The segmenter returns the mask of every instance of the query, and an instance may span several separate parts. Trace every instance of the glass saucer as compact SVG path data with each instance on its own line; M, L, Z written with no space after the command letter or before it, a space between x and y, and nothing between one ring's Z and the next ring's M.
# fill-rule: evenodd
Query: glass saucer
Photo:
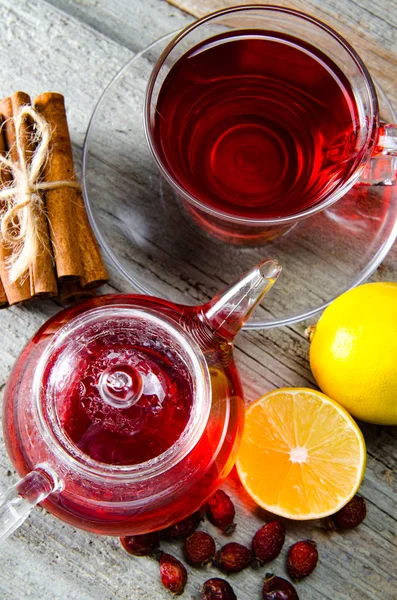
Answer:
M90 220L102 249L118 270L137 291L188 304L202 304L264 257L277 258L284 269L277 283L247 324L246 329L258 329L290 324L309 317L322 310L337 296L367 279L384 259L397 236L397 186L357 186L334 205L320 213L299 223L287 234L259 248L240 248L212 239L191 224L181 211L174 193L160 175L149 151L144 133L143 108L146 86L151 70L165 47L176 34L172 33L155 42L128 62L104 90L93 112L86 136L83 152L83 190ZM389 101L377 85L382 119L390 123L396 119Z

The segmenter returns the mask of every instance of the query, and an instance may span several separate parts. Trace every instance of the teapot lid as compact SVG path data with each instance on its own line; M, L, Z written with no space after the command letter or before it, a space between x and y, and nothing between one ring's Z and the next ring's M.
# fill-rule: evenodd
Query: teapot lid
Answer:
M208 368L202 352L198 345L180 325L155 309L129 306L120 304L91 309L73 319L56 332L40 359L34 381L39 417L58 450L63 449L74 459L88 467L111 465L130 469L143 463L149 466L161 456L167 463L167 455L175 457L176 449L180 459L188 453L199 438L206 424L210 408L210 381Z

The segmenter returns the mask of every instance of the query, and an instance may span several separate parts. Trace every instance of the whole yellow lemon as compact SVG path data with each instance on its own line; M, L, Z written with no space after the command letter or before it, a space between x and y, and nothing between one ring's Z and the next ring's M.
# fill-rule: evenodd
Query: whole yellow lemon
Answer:
M372 423L391 425L397 425L397 283L381 283L364 284L341 295L326 309L312 332L310 351L310 365L318 385L323 392L346 408L354 417Z

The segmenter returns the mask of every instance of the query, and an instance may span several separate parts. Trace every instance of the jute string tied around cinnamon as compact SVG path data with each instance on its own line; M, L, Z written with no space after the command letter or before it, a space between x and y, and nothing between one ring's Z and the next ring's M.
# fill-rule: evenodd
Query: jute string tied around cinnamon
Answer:
M13 178L10 186L0 191L0 201L3 206L1 212L1 236L4 243L12 248L12 253L8 260L8 275L10 282L14 283L24 276L29 269L33 258L37 254L40 243L39 234L36 227L36 218L38 213L46 211L40 192L51 190L62 187L70 187L80 189L79 182L67 180L48 182L40 181L41 172L43 167L48 159L51 136L51 130L46 120L31 106L26 105L22 107L18 114L14 118L18 162L12 162L9 157L0 156L0 166L9 170ZM36 138L40 140L32 156L27 159L23 147L23 125L26 118L31 118Z

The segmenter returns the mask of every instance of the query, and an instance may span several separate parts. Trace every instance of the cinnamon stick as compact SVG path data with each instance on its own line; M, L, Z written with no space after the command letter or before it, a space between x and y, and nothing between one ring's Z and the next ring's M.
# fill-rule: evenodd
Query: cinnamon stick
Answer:
M0 309L8 306L8 302L6 294L1 279L0 280Z
M83 273L81 280L81 285L85 288L97 287L105 283L108 279L108 275L102 260L98 243L89 223L82 195L78 192L77 196L76 215L79 238L79 246L82 259Z
M59 280L69 280L80 279L83 275L82 263L80 258L78 232L76 225L76 211L77 197L76 192L73 188L62 187L46 192L46 204L51 238L57 273ZM42 176L46 182L51 182L67 180L73 180L74 174L72 150L64 104L64 98L61 94L49 92L36 97L34 101L34 107L48 122L52 132L49 151L49 157Z
M30 278L28 277L14 283L9 282L7 263L7 259L12 255L12 251L0 238L0 277L2 284L8 303L12 305L29 300L31 298L30 283ZM15 148L15 130L12 120L12 102L10 97L0 101L0 117L2 121L0 132L0 153L5 156L8 148ZM11 180L11 174L0 165L0 187L8 185Z
M30 269L30 287L32 296L55 296L57 293L57 286L54 269L47 219L45 211L36 209L34 213L34 219L38 242L38 248L36 256L33 257ZM21 139L26 161L28 162L34 151L35 145L32 139L32 132L27 122L23 124ZM13 115L17 115L22 106L27 105L31 105L31 99L25 92L15 92L11 97ZM13 161L19 158L12 153L11 157Z
M94 288L83 288L79 281L71 281L65 280L59 283L59 298L62 303L69 303L76 302L81 300L90 298L96 295L96 292Z
M28 276L16 284L10 284L5 263L13 250L0 241L0 307L8 303L14 304L38 295L59 295L62 302L69 302L91 297L96 294L94 289L109 279L101 257L98 243L90 226L81 192L75 189L60 185L52 190L47 190L45 195L44 210L31 205L31 209L35 211L33 217L39 240L39 250L32 263ZM34 102L34 107L48 123L51 129L51 136L48 159L43 171L43 180L47 183L53 182L74 181L74 171L72 151L63 98L61 94L48 92L37 97ZM23 92L18 92L0 102L0 123L4 119L4 127L0 129L0 152L5 156L8 150L11 161L17 163L19 158L16 142L16 132L13 117L17 115L24 105L30 105L30 97ZM19 141L28 164L36 147L33 136L33 123L26 119L19 131ZM4 168L0 173L0 187L11 183L12 175ZM54 253L56 271L53 265L52 252Z

